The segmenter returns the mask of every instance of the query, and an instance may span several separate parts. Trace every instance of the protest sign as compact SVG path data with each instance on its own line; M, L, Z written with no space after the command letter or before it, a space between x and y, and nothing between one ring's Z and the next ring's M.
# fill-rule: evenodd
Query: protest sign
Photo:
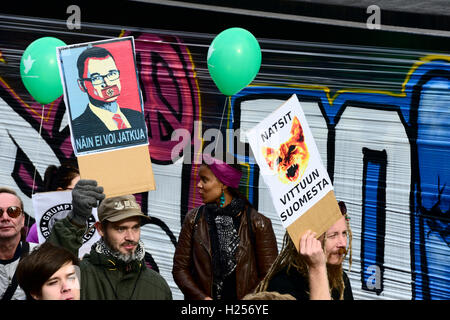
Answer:
M148 148L148 134L143 109L143 102L137 72L133 36L114 39L57 47L57 56L64 93L64 99L68 112L72 146L79 162L80 174L83 179L96 179L104 188L107 197L147 191L155 189L154 180Z
M33 193L32 201L36 223L39 243L45 242L49 236L55 223L59 220L64 219L72 209L72 191L57 191L53 192ZM97 209L93 207L92 214L88 220L89 231L83 236L83 243L79 250L79 257L82 258L84 254L89 253L91 246L101 238L95 228L91 228L97 220Z
M335 198L332 184L327 172L322 163L320 155L305 116L296 95L293 95L290 99L248 132L247 136L254 156L264 180L269 188L274 206L281 220L283 226L288 232L298 250L299 239L308 229L316 232L318 236L325 232L330 227L342 216L339 207Z

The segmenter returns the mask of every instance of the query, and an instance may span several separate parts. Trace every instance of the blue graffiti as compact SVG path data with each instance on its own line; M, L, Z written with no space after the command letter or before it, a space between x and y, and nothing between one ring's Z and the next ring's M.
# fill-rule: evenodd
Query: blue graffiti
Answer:
M327 162L329 174L332 179L334 174L334 137L335 127L348 104L360 104L367 108L384 109L398 112L408 137L411 150L411 188L410 192L411 255L412 299L450 299L450 264L448 263L450 255L449 234L450 180L450 58L425 57L411 69L400 91L396 93L378 92L344 91L332 97L326 89L291 88L263 86L248 87L231 98L231 115L228 127L239 128L238 120L234 115L239 112L240 103L246 99L278 99L287 100L292 94L296 94L300 101L313 101L318 103L328 127ZM370 265L380 266L383 273L384 244L374 238L384 238L385 208L385 176L386 155L377 154L367 150L365 161L364 191L362 208L364 224L374 226L370 230L363 227L361 243L361 270L367 270ZM257 199L257 187L249 186L249 199ZM365 284L370 274L361 273L362 289L369 290ZM244 156L246 162L254 163L254 159ZM382 286L373 290L378 294L383 290ZM251 170L257 173L257 166L251 165Z

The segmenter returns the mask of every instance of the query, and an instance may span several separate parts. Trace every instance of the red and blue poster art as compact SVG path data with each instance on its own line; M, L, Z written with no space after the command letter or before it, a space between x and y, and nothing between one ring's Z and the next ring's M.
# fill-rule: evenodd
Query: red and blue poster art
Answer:
M64 90L64 99L69 113L72 144L76 156L126 147L148 144L148 135L144 117L142 100L139 85L135 59L134 40L133 36L108 40L72 45L57 48L58 59Z

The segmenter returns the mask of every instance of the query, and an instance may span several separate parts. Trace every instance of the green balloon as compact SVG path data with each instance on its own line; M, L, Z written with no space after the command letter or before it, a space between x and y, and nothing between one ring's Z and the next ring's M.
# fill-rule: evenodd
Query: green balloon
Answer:
M26 88L36 101L42 104L47 104L52 102L62 95L63 91L56 54L56 47L62 46L66 46L65 42L53 37L43 37L32 42L25 50L21 58L20 71L21 78Z
M230 28L223 31L216 36L209 47L207 61L209 72L215 84L222 93L228 96L234 95L253 81L259 71L261 64L261 50L258 42L254 36L248 31L242 28Z

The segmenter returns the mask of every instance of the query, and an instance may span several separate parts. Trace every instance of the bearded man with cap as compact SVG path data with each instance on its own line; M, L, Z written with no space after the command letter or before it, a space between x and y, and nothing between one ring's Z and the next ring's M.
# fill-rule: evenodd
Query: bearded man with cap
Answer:
M172 300L172 294L166 281L156 272L146 267L144 260L145 250L144 245L140 238L140 227L149 217L143 214L133 195L118 196L104 199L103 187L97 186L96 180L80 180L72 191L73 201L73 208L66 218L56 222L48 241L66 248L78 256L78 250L82 243L82 238L86 231L87 225L87 220L91 214L92 208L97 206L98 201L102 201L98 207L98 221L95 225L101 237L99 241L92 245L90 253L83 257L80 264L81 274L81 300Z
M270 219L257 212L250 203L238 190L241 175L240 166L230 154L226 158L234 163L222 161L223 156L218 155L214 158L206 154L202 156L204 161L199 170L199 180L197 188L205 204L188 212L185 218L180 233L174 257L172 274L177 285L188 300L231 300L242 299L246 294L251 293L266 274L278 254L277 243Z

